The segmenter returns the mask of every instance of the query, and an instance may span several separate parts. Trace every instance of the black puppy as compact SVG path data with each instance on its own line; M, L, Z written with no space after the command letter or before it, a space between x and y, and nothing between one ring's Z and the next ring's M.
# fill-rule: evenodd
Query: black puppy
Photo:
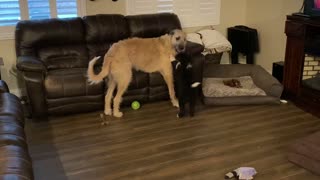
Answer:
M194 112L196 100L197 90L200 84L200 82L194 82L193 78L193 74L191 60L191 56L185 53L180 53L175 56L176 61L173 61L174 77L174 83L176 95L178 99L179 103L179 112L176 117L182 118L185 114L185 104L189 102L189 112L191 117L194 116Z

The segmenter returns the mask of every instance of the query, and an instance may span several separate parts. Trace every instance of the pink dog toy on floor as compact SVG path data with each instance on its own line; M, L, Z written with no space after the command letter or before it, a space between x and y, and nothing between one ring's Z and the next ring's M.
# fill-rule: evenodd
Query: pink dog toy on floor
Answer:
M252 180L254 175L258 174L257 173L257 172L254 168L250 167L241 167L237 169L236 169L231 172L230 172L225 175L225 179L230 179L235 177L240 180Z

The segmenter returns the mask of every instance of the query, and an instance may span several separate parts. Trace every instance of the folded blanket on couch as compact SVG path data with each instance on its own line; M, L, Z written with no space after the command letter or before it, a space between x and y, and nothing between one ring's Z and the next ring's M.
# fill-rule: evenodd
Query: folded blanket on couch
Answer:
M211 29L205 29L195 33L191 33L187 34L187 40L192 42L204 45L205 49L204 54L209 53L219 53L229 51L231 51L232 47L231 43L227 40L225 36L222 35L219 31Z

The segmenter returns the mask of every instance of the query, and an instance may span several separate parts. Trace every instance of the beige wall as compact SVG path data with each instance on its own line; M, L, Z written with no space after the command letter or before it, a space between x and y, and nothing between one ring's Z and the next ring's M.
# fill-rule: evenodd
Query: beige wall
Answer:
M216 29L224 33L225 35L226 28L240 23L241 24L245 23L246 13L246 1L248 0L222 0L221 5L221 24L217 26L215 26ZM110 14L114 13L121 14L126 14L126 5L125 0L120 0L117 2L113 2L110 0L97 0L93 1L88 1L87 4L87 14L91 15L98 14L106 14L110 13ZM193 32L201 29L206 27L195 27L193 28L188 28L184 30L187 32Z
M257 54L256 58L256 64L259 64L270 72L272 71L272 63L276 61L284 60L285 52L286 36L284 33L286 15L291 14L294 12L298 12L302 4L302 0L247 0L247 6L246 21L248 26L258 29L260 44L260 53Z
M11 67L15 66L16 59L15 54L15 48L14 40L0 40L0 56L3 58L4 62L4 66L0 66L1 70L1 78L6 81L11 91L15 94L20 94L18 91L18 82L16 76L11 73L12 72L12 68Z
M89 1L87 0L87 13L88 15L103 14L125 14L126 12L126 5L125 1L127 0L120 0L116 2L114 2L110 0L101 0Z
M247 24L252 27L257 28L259 32L261 45L261 51L257 57L257 63L261 65L270 71L271 70L272 62L283 59L284 55L285 37L283 33L285 17L285 15L298 10L301 4L301 0L225 0L221 0L221 24L214 27L225 35L226 33L226 28L236 25L243 24ZM14 66L16 61L14 48L14 40L0 40L0 56L4 58L5 66L1 68L3 78L8 84L11 90L17 94L18 83L14 75L10 71L11 67ZM125 4L125 0L121 0L117 2L113 2L110 0L99 0L91 1L87 0L87 15L115 13L120 14L125 14L126 10ZM184 29L188 32L194 32L205 27L196 27L192 28ZM224 54L223 59L224 64L228 62L228 56Z

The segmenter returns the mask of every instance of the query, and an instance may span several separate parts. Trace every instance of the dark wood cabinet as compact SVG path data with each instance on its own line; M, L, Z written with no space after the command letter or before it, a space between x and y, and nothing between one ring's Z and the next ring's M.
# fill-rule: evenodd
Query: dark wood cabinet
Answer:
M307 111L312 113L318 116L320 116L320 96L320 91L304 86L302 82L304 65L305 61L305 54L310 54L316 56L320 56L320 19L312 19L307 17L303 17L299 16L289 15L286 20L285 31L287 38L285 57L284 74L283 80L284 90L284 96L288 99L292 100L295 104Z

